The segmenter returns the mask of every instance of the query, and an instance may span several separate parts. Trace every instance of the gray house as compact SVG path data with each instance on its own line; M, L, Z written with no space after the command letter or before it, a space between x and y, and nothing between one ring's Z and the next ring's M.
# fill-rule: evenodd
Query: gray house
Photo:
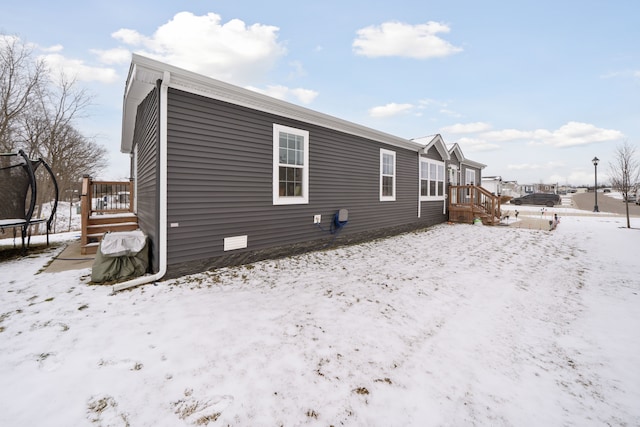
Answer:
M125 88L121 151L131 155L131 175L135 184L135 207L140 228L149 236L151 268L156 277L172 277L220 266L244 263L321 248L333 243L352 243L433 225L447 220L446 187L449 152L439 134L422 142L397 137L134 54Z
M479 185L482 181L482 171L487 165L466 158L457 142L448 146L449 147L450 161L448 165L448 181L450 185Z

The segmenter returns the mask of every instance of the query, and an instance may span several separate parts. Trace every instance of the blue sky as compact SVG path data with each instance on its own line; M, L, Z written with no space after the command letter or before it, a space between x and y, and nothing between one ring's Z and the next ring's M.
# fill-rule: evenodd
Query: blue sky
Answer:
M122 99L132 51L407 139L440 133L447 144L458 142L467 158L487 164L483 175L498 175L522 183L553 182L576 185L593 183L592 157L600 157L599 180L605 180L614 149L625 141L640 147L640 3L635 0L583 1L402 1L359 0L285 1L192 0L172 1L100 1L56 2L38 0L6 3L1 7L0 33L15 35L34 46L34 53L47 59L50 68L78 76L78 83L96 95L89 117L76 123L80 129L110 150L110 162L101 177L113 179L128 176L128 156L119 153Z

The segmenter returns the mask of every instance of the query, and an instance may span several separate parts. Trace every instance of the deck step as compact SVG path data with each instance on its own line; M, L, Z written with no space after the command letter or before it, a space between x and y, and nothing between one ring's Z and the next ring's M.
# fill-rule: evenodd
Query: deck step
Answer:
M81 246L81 254L95 254L98 248L104 234L108 232L121 232L138 230L139 226L135 215L126 215L112 216L110 217L105 215L104 217L96 217L94 216L89 219L89 224L86 228L86 233L83 242L87 242Z
M99 246L99 242L92 242L94 243L89 243L81 247L81 254L85 255L88 254L96 254Z
M106 232L113 231L113 232L120 231L132 231L138 228L138 222L127 222L125 223L99 224L95 225L89 225L87 228L87 236L98 235L100 236Z
M127 222L137 221L137 215L128 213L130 214L108 215L92 215L88 220L88 224L107 224Z

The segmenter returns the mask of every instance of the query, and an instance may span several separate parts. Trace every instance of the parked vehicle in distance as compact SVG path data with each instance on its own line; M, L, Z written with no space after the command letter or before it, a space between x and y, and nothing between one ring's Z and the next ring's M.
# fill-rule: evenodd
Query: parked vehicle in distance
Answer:
M510 202L511 204L520 205L544 205L550 207L552 207L557 204L561 204L561 200L560 196L556 194L546 193L532 193L521 197L512 199Z
M626 202L637 203L637 198L635 194L630 194L632 193L628 194L626 200L623 195L623 202Z

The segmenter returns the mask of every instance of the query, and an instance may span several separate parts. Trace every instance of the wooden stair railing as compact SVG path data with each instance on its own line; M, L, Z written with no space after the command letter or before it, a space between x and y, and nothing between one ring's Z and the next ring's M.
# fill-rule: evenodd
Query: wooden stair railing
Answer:
M129 231L138 229L138 220L134 210L134 188L131 180L127 182L109 181L94 181L88 176L84 176L82 183L81 206L81 254L95 254L104 233L111 231Z
M473 223L475 219L480 218L485 225L495 225L499 223L501 219L501 214L500 197L493 194L482 187L470 185L450 185L448 188L448 196L449 218L449 222Z

